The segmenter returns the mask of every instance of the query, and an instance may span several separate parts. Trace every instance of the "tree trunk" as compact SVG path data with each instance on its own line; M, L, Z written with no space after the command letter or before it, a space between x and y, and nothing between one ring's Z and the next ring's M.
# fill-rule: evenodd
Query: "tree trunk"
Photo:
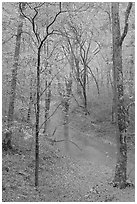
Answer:
M27 116L27 121L29 124L30 120L31 114L32 100L32 79L31 77L30 84L30 91L29 104Z
M38 177L39 161L39 123L40 107L40 103L39 105L40 101L40 55L42 44L41 45L38 49L38 54L37 69L37 92L36 107L36 128L35 143L35 185L37 188L38 184Z
M48 82L51 75L51 70L48 70L48 62L46 59L45 66L45 120L43 133L46 133L47 129L47 123L48 125L49 121L47 121L49 113L50 108L51 96L51 87ZM49 53L49 46L48 39L44 47L44 51L46 55L47 60L48 59ZM48 21L47 19L47 23L48 25ZM48 4L47 5L48 7Z
M77 92L80 97L81 99L82 97L81 87L80 80L80 70L79 65L79 61L76 57L75 61L76 67L76 80L77 88Z
M121 188L125 188L127 183L126 184L127 176L127 152L126 131L126 114L124 106L124 101L123 80L122 59L122 44L123 40L120 32L119 11L119 3L115 2L116 3L112 3L112 26L113 46L113 70L114 84L115 108L116 118L117 132L117 136L116 134L117 140L118 154L115 172L114 182L114 186L117 186Z
M49 113L50 108L51 96L51 89L49 85L47 83L47 79L45 83L45 89L47 86L47 88L45 92L45 120L46 122L44 124L44 129L43 133L46 133L47 127L47 121Z
M11 141L12 135L12 131L10 129L12 125L13 121L14 109L15 100L16 96L16 92L17 78L17 74L19 63L18 65L20 52L21 41L21 37L23 25L23 18L22 14L20 14L19 19L19 23L17 29L16 41L15 48L14 59L14 63L12 71L11 88L10 99L9 103L8 118L8 126L9 132L6 134L4 143L5 147L5 149L12 149ZM26 9L25 8L25 4L27 3L22 3L22 10Z
M69 103L70 102L66 101L64 103L64 133L65 145L65 149L68 153L69 149L69 142L68 144L69 136L69 129L68 125L69 119Z
M116 103L115 102L115 94L113 90L113 94L112 105L112 123L115 123L116 121L115 107Z
M63 98L63 105L64 121L64 131L65 147L66 151L69 151L69 140L68 142L69 138L69 125L68 127L69 121L69 110L70 102L70 98L72 91L72 80L71 73L69 79L66 79L66 94Z
M83 88L82 86L83 90L84 104L85 113L87 114L88 110L87 109L87 98L86 87L87 79L86 81L87 77L87 69L86 65L84 65L84 69L83 78Z

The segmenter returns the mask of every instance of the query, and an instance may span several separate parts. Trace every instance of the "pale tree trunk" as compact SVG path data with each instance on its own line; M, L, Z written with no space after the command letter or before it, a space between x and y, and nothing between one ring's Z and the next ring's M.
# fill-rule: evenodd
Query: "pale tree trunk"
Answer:
M114 82L114 76L113 77L113 81L111 78L110 70L108 76L109 74L109 80L111 85L113 97L112 100L111 114L111 119L112 123L115 123L116 122L115 115L115 95ZM114 72L112 73L114 74Z
M116 134L117 140L118 154L115 172L114 182L114 186L117 186L121 188L125 188L127 184L127 152L126 131L126 114L124 105L124 101L123 80L122 59L122 43L127 33L127 29L126 32L124 27L124 31L122 35L122 37L120 32L119 11L119 3L115 2L116 3L112 3L112 26L113 46L113 70L114 84L115 104L116 121L117 129L117 136ZM127 26L127 22L125 21L125 26ZM125 15L125 20L128 19ZM128 12L130 12L130 8Z
M5 150L12 149L11 141L12 135L12 131L10 130L13 122L14 111L14 107L16 95L17 76L17 74L19 63L20 48L21 44L21 39L23 24L23 18L22 14L20 14L19 19L19 21L17 29L16 41L15 45L14 62L12 71L11 88L10 97L8 113L8 127L9 131L6 134L4 142ZM25 4L27 3L22 3L22 10L25 10Z

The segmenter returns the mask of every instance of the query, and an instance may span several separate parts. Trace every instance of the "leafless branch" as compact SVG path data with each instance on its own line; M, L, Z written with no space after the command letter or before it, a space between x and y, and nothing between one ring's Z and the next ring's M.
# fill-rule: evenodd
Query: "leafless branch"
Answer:
M37 6L35 6L36 9L41 7L47 2L42 2L44 3L41 3Z
M130 102L132 103L129 103L126 109L127 113L129 113L129 108L134 105L135 105L135 102Z
M55 127L54 132L53 130L52 137L53 137L58 127Z
M53 116L58 109L59 107L62 103L62 102L59 104L58 105L51 115L43 122L39 128L39 132L40 130L45 123Z
M24 18L26 18L32 25L32 19L27 16L23 11L22 6L22 2L19 3L19 8L21 13Z
M42 96L45 91L46 91L49 86L50 88L50 86L52 83L54 79L58 74L64 67L58 71L52 78L48 85L42 92L41 94L40 92L40 98Z
M35 18L37 17L38 13L37 9L35 8L34 7L35 13L35 14L32 19L32 23L33 31L37 39L37 40L39 44L41 40L40 40L37 30L35 22Z
M9 39L2 42L3 45L7 43L14 37L16 37L15 33L14 35L12 35Z
M73 93L71 94L74 99L75 100L79 107L84 108L84 107L79 104Z
M129 16L132 6L132 2L129 2L125 13L125 23L124 30L121 37L120 41L120 45L122 45L123 42L125 37L126 37L128 30L128 22Z
M97 89L98 93L99 95L100 93L98 83L96 78L91 69L88 65L86 65L90 71L91 74L96 84Z
M75 145L78 149L82 151L82 150L76 143L71 140L67 140L61 139L63 140L53 140L53 142L63 142L67 141L70 142Z
M88 60L88 56L91 44L92 40L92 38L90 38L90 43L89 41L88 47L86 53L86 60L85 58L86 62Z
M46 29L48 35L49 32L49 28L53 25L57 18L61 13L62 12L61 9L61 2L59 2L59 11L55 16L52 22L48 25Z

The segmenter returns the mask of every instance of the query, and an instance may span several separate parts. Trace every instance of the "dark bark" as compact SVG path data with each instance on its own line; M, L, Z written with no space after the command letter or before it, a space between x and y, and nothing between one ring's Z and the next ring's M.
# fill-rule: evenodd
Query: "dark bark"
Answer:
M81 98L82 98L82 94L80 80L80 72L79 61L75 56L75 60L76 70L75 68L76 72L76 78L77 88L77 92L80 97Z
M47 122L44 123L44 128L43 133L45 133L47 129L47 125L49 113L50 108L51 96L51 89L49 85L47 83L47 79L45 83L45 87L47 90L45 92L45 119L43 119Z
M53 25L57 18L61 13L61 3L59 3L59 11L55 16L51 23L50 22L46 28L46 33L47 33L43 39L39 44L37 58L37 92L36 109L36 127L35 144L35 185L37 188L39 184L38 179L39 162L39 124L40 108L40 77L40 69L41 61L40 63L41 57L41 50L44 44L48 37L48 36L53 34L53 32L52 30L49 34L49 28ZM38 34L36 30L35 29L35 21L34 23L35 18L34 17L32 23L33 27L33 31L37 39L38 39ZM35 17L36 17L38 13L37 9L36 11L35 9L36 13ZM39 43L39 40L38 41Z
M53 24L54 24L58 17L62 12L61 7L61 2L59 2L59 10L56 14L51 22L47 25L46 30L46 34L41 41L37 28L36 23L35 21L39 13L38 7L35 7L34 9L34 13L35 11L33 18L30 18L32 17L26 15L23 11L21 4L20 5L20 10L22 14L32 25L32 29L35 36L37 40L38 45L37 60L37 85L36 102L36 119L35 142L35 186L38 187L38 179L39 161L39 125L40 107L40 74L41 56L41 52L43 45L47 39L49 35L55 34L53 29L51 32L49 30ZM42 3L41 5L43 5Z
M86 78L87 80L87 68L85 64L84 63L84 67L83 80L83 89L84 103L85 113L87 113L87 92L86 90L87 86L86 88L87 82Z
M116 134L117 140L118 154L115 172L114 182L114 186L117 186L121 188L125 188L127 184L127 153L126 132L126 113L124 105L124 101L123 80L122 59L122 46L123 38L121 38L120 28L119 15L119 3L115 2L116 3L112 3L112 26L113 46L113 68L114 86L115 106L116 119L117 131L117 136Z
M48 84L49 79L48 81L48 78L51 78L51 72L51 68L49 68L50 70L48 70L48 61L47 59L46 61L45 64L45 73L46 71L45 76L45 120L43 133L46 133L47 129L47 123L49 123L48 117L49 115L50 106L51 98L51 85L50 81ZM47 39L47 42L44 47L44 51L46 55L46 58L48 59L49 55L49 44ZM48 24L48 19L47 21L47 26Z
M68 128L69 120L69 113L70 99L72 91L72 78L70 73L69 79L66 79L66 94L63 100L64 100L64 104L63 102L64 108L64 138L66 142L65 141L65 145L66 151L69 151L69 140L68 142L69 138L69 126Z
M30 91L29 104L27 116L27 122L29 123L30 122L31 114L32 100L33 100L32 95L32 79L31 77L30 84Z
M23 25L23 18L22 14L20 14L19 19L19 23L17 29L16 42L15 46L14 61L12 72L11 84L11 88L9 104L8 115L8 127L9 131L10 132L6 133L5 138L4 145L5 143L5 149L12 149L12 143L11 145L12 135L12 131L10 129L12 125L13 121L14 111L14 107L16 95L17 76L17 74L19 63L18 65L20 52L21 41L21 37ZM22 3L22 8L24 11L25 7L25 3Z
M66 101L64 103L64 134L65 144L65 148L68 153L69 149L69 142L68 144L69 136L69 129L68 125L69 119L69 103L70 102Z
M27 122L29 123L30 122L31 114L31 106L32 94L30 92L30 101L28 109L27 118Z
M40 104L40 59L41 49L42 45L41 45L38 50L37 61L37 92L36 107L36 129L35 144L35 163L36 161L35 168L35 186L38 186L38 177L39 161L39 119L40 111L40 107L39 102Z

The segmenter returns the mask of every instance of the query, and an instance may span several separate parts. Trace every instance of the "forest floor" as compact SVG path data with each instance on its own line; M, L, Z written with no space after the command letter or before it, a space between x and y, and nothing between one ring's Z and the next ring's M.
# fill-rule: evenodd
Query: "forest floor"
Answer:
M3 184L2 188L3 192L2 197L3 202L73 202L135 202L135 191L134 187L129 187L121 190L111 185L111 181L113 180L116 160L116 155L115 129L113 125L108 122L97 123L91 120L91 116L83 116L82 113L72 113L71 116L69 126L69 140L74 141L69 143L69 150L66 151L64 147L64 142L59 142L54 145L49 144L46 139L46 136L42 135L40 137L40 157L39 180L39 188L36 190L34 186L34 173L35 168L34 149L26 152L25 150L20 153L10 154L3 154ZM127 170L129 177L129 181L133 183L135 182L135 172L134 168L135 162L134 149L131 144L128 151L128 166ZM57 111L55 115L51 119L50 123L52 124L51 130L58 126L61 121L61 116L60 111ZM55 134L56 140L60 140L63 139L63 129L60 125Z

